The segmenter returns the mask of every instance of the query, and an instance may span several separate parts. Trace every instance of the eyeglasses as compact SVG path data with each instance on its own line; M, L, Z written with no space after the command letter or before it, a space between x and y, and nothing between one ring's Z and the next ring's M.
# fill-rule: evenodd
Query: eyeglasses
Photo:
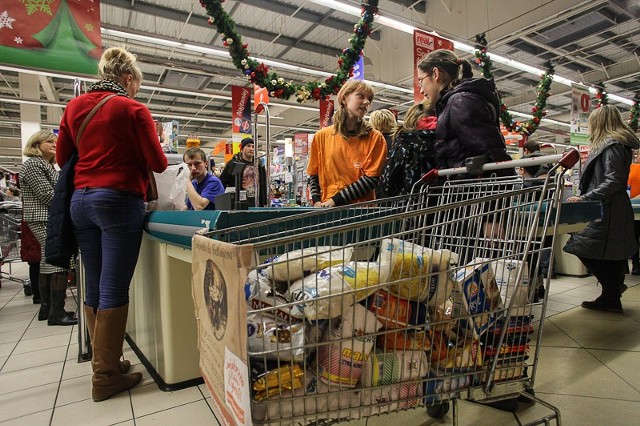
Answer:
M424 77L419 77L417 80L417 85L420 86L422 85L422 81L428 76L426 75L422 76Z

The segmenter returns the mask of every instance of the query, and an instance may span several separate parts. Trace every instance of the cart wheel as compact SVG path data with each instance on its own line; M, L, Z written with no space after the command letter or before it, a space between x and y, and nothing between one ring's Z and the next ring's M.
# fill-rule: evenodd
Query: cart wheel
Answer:
M450 407L449 402L443 402L432 405L427 406L427 412L430 417L438 419L444 417L448 412Z
M25 284L23 287L24 295L27 296L32 296L33 294L32 289L30 284Z

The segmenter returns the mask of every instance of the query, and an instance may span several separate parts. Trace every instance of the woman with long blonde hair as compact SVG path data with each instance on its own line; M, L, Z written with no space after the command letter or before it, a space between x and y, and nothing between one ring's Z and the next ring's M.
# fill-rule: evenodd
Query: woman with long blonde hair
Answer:
M363 81L353 80L346 82L337 95L337 109L333 118L334 124L317 132L313 139L307 171L310 182L312 200L314 207L331 207L375 199L375 189L378 185L387 154L386 144L382 133L374 129L364 118L374 97L372 88Z
M591 152L583 169L579 186L581 195L567 198L567 202L588 201L598 201L601 206L602 216L597 220L589 224L583 231L572 234L563 251L576 255L600 282L602 289L601 295L593 301L583 301L582 308L622 313L621 294L626 288L624 282L627 259L637 250L637 243L632 232L634 217L626 187L634 150L640 148L640 142L636 136L624 122L620 113L616 107L604 104L589 115L589 137Z

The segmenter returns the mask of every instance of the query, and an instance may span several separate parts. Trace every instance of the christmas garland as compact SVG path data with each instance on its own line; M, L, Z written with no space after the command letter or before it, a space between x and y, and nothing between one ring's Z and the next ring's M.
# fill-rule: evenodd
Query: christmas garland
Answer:
M302 84L297 84L292 81L287 81L273 72L269 72L267 65L249 57L248 44L243 44L241 36L235 32L235 22L231 19L222 6L225 0L200 0L200 3L210 17L208 21L210 25L215 25L223 40L223 45L228 48L233 64L244 73L248 81L268 90L270 96L282 99L288 99L295 94L298 102L304 102L312 99L317 100L324 99L333 94L337 94L340 89L352 74L352 68L361 56L366 40L372 31L372 24L374 20L374 15L378 13L378 0L363 0L361 19L354 25L354 31L349 40L350 47L344 48L338 59L339 69L335 75L329 77L323 82L317 82Z
M555 71L552 63L549 61L545 63L546 71L542 76L540 82L537 87L537 96L535 104L531 111L533 117L526 122L523 123L514 119L499 95L500 107L500 120L508 131L515 132L525 135L532 135L537 129L541 120L546 114L545 107L550 94L549 90L553 80L553 76ZM480 67L482 76L488 79L492 79L493 75L491 71L493 63L487 53L487 42L484 34L479 34L474 38L476 39L475 62Z
M637 132L640 112L639 106L640 98L640 92L635 95L632 106L630 110L630 114L629 118L628 123L633 132Z
M605 85L602 81L601 83L595 85L596 92L595 96L596 100L596 108L600 108L603 105L607 105L608 103L608 98L607 93L605 89Z

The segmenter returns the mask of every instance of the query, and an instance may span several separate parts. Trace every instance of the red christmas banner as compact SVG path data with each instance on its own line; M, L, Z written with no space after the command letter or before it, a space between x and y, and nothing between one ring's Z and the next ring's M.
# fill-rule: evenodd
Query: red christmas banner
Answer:
M76 0L69 2L65 0L9 0L0 5L0 55L2 62L46 69L95 74L97 70L97 62L102 51L100 28L100 9L99 0Z
M319 102L320 110L320 128L328 127L333 124L334 102L330 100L321 99Z
M414 79L414 103L418 103L423 100L423 96L420 92L420 88L417 82L417 66L426 55L434 50L443 49L454 50L453 42L430 34L419 30L414 30L413 38L414 44L414 65L413 69Z

